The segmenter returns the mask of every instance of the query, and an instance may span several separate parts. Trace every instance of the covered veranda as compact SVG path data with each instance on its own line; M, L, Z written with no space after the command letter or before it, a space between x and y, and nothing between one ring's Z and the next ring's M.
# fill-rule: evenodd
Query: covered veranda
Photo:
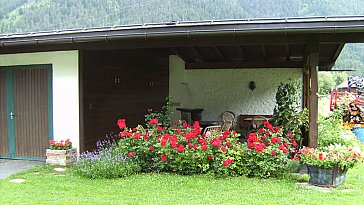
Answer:
M207 21L193 22L174 22L162 24L150 24L84 29L58 31L8 35L0 36L0 54L28 53L50 51L79 50L79 82L80 116L79 125L80 147L86 147L86 141L94 142L99 136L93 136L94 133L100 134L111 129L110 125L104 125L101 121L110 117L113 122L116 116L104 114L122 112L118 106L127 99L134 99L124 103L130 113L131 124L141 123L146 108L153 107L157 108L163 104L164 97L170 94L172 81L169 75L171 71L171 61L168 56L177 56L186 71L193 70L199 70L210 72L226 69L245 69L251 72L261 69L300 69L303 87L303 107L309 108L309 123L308 146L317 148L318 126L318 84L317 77L318 71L330 71L346 43L364 43L364 16L336 17L290 18ZM126 72L121 68L129 67L129 76L148 76L143 80L146 84L130 87L120 83L126 81L131 84L140 78L123 78ZM105 103L101 100L114 95L124 95L124 97L114 99L106 104L108 109L96 110L96 103ZM106 86L109 78L114 82L110 86ZM102 81L97 77L108 75ZM96 132L93 123L97 123L98 127ZM89 101L98 97L98 102ZM124 92L119 92L116 88L121 88ZM146 99L150 100L142 103Z

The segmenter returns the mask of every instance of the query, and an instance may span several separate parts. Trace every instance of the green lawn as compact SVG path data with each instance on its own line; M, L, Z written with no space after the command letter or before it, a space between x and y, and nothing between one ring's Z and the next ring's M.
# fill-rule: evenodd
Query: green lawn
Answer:
M307 177L294 177L283 179L252 179L243 177L219 179L209 176L182 176L167 174L139 174L124 179L102 180L91 180L77 176L70 169L62 173L53 171L51 166L40 166L0 181L0 204L118 204L331 204L364 204L364 165L362 164L348 172L345 184L328 193L303 187L296 184L296 179L307 180ZM9 181L15 178L26 179L25 183L17 184Z

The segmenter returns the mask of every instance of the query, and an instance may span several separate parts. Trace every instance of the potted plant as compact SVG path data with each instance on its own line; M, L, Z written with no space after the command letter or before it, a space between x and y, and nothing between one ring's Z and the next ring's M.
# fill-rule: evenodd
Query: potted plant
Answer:
M358 163L364 161L360 148L356 147L351 147L335 144L320 149L316 149L308 147L303 147L299 153L300 159L302 163L308 165L308 173L310 177L309 182L311 184L319 186L330 186L335 187L340 184L344 183L345 178L347 170L354 167Z
M47 155L46 163L52 165L60 165L64 166L74 161L72 156L76 154L76 148L72 148L72 144L69 139L66 140L57 141L53 140L50 140L49 143L50 144L49 149L46 150L46 157Z

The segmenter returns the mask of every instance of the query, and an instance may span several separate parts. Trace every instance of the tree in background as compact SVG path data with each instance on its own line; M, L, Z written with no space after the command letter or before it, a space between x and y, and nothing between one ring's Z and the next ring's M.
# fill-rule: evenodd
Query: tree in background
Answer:
M348 76L345 72L319 72L318 77L319 94L322 95L324 95L329 94L332 88L340 84L346 80L347 80Z
M336 85L333 75L331 72L319 72L318 77L318 90L320 95L325 95L329 93L330 93L332 87Z

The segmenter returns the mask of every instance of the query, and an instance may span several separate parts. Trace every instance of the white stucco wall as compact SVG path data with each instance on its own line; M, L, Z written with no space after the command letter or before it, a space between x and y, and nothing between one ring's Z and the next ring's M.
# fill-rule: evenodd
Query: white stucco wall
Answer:
M302 69L271 68L267 69L203 69L185 70L183 61L177 56L170 56L170 83L169 94L173 97L173 101L181 104L177 107L199 108L203 108L203 120L219 120L219 114L225 111L232 111L237 115L241 114L248 115L272 115L275 104L275 94L277 89L281 82L286 82L290 79L297 80L302 82ZM255 90L249 90L249 81L254 81L256 86ZM173 119L179 119L180 115L176 110Z
M63 140L69 138L73 144L73 147L79 148L79 84L78 69L79 65L78 60L78 51L59 51L55 52L42 52L34 53L14 54L0 55L0 66L28 65L39 64L52 64L53 74L52 73L53 103L53 131L55 140Z

